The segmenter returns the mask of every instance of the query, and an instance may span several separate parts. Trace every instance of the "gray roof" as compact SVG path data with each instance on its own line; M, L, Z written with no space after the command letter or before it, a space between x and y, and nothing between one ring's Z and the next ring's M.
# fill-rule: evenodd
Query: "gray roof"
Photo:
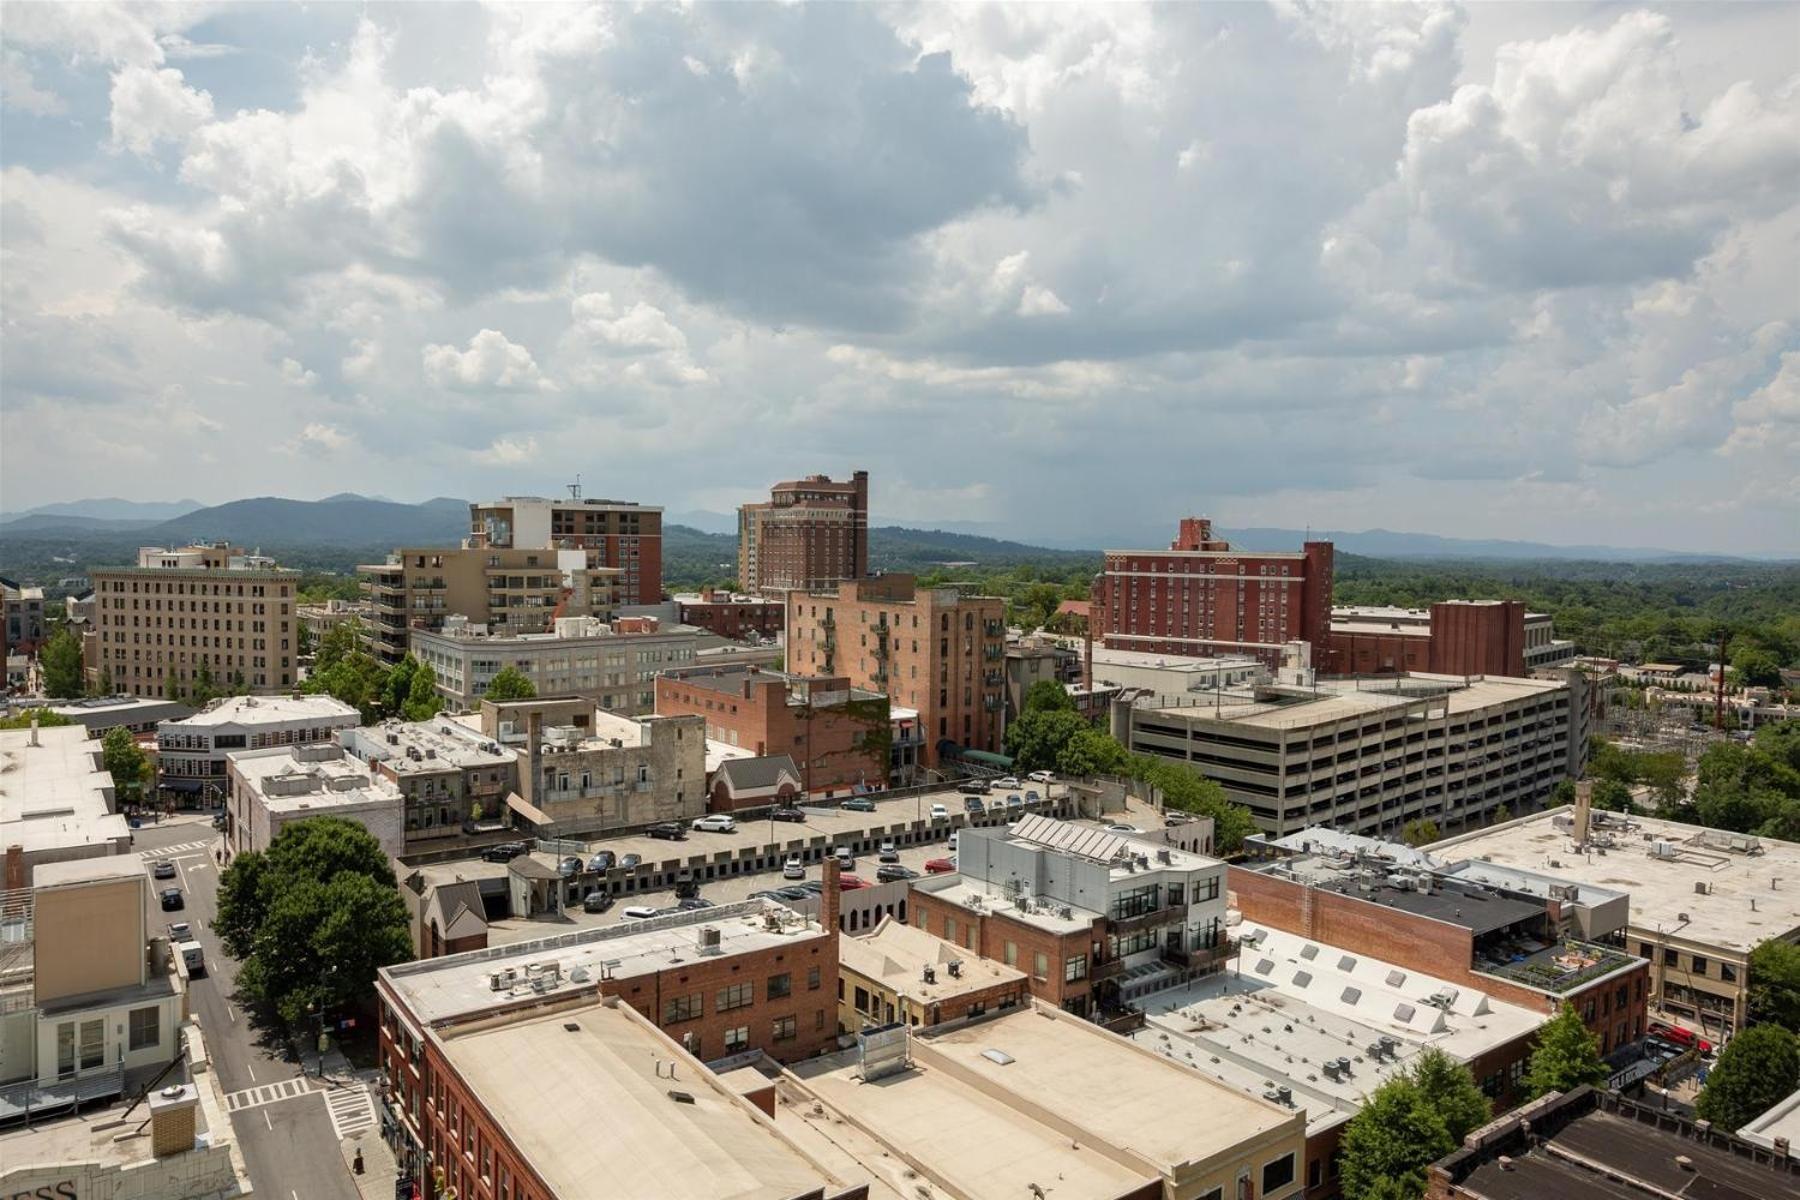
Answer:
M777 789L784 774L798 787L802 781L799 769L789 754L726 760L720 767L714 778L726 783L727 788L734 794Z

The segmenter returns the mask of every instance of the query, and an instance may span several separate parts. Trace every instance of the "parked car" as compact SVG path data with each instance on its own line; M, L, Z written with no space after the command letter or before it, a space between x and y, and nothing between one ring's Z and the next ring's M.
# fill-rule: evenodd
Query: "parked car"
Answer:
M783 863L783 878L797 880L805 878L805 863L799 855L790 855Z
M947 841L947 848L954 854L958 849L959 843L959 831L952 831Z
M855 859L852 850L848 847L837 847L832 852L842 870L852 869L855 865Z
M1021 786L1021 781L1016 777L1010 775L999 778L993 781L991 786L1002 789L1015 789Z
M980 796L987 794L991 789L989 784L982 780L974 780L960 784L957 790L960 794Z
M661 822L649 826L645 831L646 836L656 839L665 840L686 840L686 831L676 822Z
M878 861L882 863L897 863L899 859L899 852L895 843L891 840L884 840L880 845L878 851Z
M635 853L626 853L620 859L618 864L621 869L630 870L641 866L642 862L642 856Z
M799 823L803 823L807 820L805 815L798 807L781 807L773 810L770 815L772 820Z
M191 940L192 936L191 924L186 921L170 922L168 928L169 940L172 945Z
M1028 781L1048 784L1052 782L1054 777L1052 772L1045 770L1040 770L1029 773L1026 778Z
M1024 801L1028 804L1035 804L1040 802L1042 798L1037 791L1028 789L1024 794Z
M583 900L583 910L588 913L601 913L607 911L614 904L614 899L610 892L602 890L596 890L589 893Z
M616 862L616 857L612 851L599 851L590 857L587 864L587 870L592 873L600 873L612 869Z
M161 891L160 898L161 908L165 911L174 911L183 909L185 905L183 894L179 888L168 888Z
M927 874L950 873L957 871L956 863L951 858L933 858L925 862L924 867Z
M698 818L691 822L690 828L696 831L717 832L735 832L737 827L734 818L728 814L716 813Z
M879 865L876 874L877 882L903 881L919 878L919 873L897 863Z
M571 855L561 858L558 865L559 873L564 879L569 878L580 872L584 864L580 857Z
M810 895L818 896L824 891L824 885L822 881L818 880L810 880L798 886Z
M978 816L985 815L985 805L983 799L975 796L964 798L964 808L967 813Z
M152 873L154 879L171 879L177 877L177 869L172 861L160 860L153 864Z
M653 906L641 905L626 906L622 911L622 917L629 919L647 919L660 915L661 911Z
M757 899L774 900L779 901L782 897L778 889L764 889L750 893L747 899Z
M787 886L776 890L776 894L784 901L798 901L806 899L814 893L804 886Z
M934 804L930 806L929 816L931 820L945 820L949 818L950 814L948 808L942 804Z
M679 900L675 908L679 911L690 911L708 909L716 906L713 901L699 897L689 897Z
M527 848L523 842L510 842L488 847L482 852L481 857L483 861L492 862L507 862L527 852Z
M1015 792L1008 795L1005 800L1006 807L1010 809L1016 809L1023 808L1025 803L1024 799L1019 793Z
M872 798L865 796L854 796L843 801L841 808L845 811L865 813L873 813L877 811L876 803Z
M844 891L862 889L871 886L868 882L853 874L845 874L840 877L840 889Z

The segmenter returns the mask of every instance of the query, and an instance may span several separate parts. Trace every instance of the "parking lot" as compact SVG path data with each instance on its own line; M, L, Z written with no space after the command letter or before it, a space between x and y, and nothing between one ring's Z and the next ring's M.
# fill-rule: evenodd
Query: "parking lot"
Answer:
M539 937L558 930L615 923L626 905L671 906L675 901L674 886L684 872L700 885L700 895L719 904L744 899L754 892L784 885L780 870L787 857L798 854L804 861L807 879L819 879L821 861L829 850L847 846L856 857L855 875L875 883L876 851L884 840L896 842L902 865L922 873L926 860L946 856L948 835L962 827L1003 824L1009 811L988 805L982 817L974 818L964 810L964 796L950 790L876 801L875 813L806 808L804 822L771 821L767 816L740 820L734 833L690 831L684 841L665 841L640 835L582 842L578 853L573 842L555 852L536 851L534 858L553 866L561 853L578 854L585 861L601 849L614 853L616 864L629 854L642 856L636 868L615 867L601 874L580 873L568 882L568 902L563 913L501 920L490 925L489 937L495 943ZM1043 798L1039 803L1010 810L1068 816L1071 804L1068 790L1060 784L1033 785ZM606 914L580 912L581 899L597 889L612 893L616 902ZM943 805L950 815L934 819L930 815L933 804ZM985 800L1005 797L997 792Z

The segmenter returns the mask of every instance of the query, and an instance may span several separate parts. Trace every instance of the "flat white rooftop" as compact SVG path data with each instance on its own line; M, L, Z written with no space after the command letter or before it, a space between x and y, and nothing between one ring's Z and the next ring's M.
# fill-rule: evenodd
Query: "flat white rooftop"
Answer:
M398 775L433 773L449 769L502 767L516 760L516 754L467 726L444 719L423 722L383 721L379 725L341 732L338 739L348 746L353 742L362 757L383 762ZM416 760L408 753L415 750L419 756Z
M1800 1147L1800 1090L1797 1090L1736 1131L1738 1137L1772 1150L1778 1139L1785 1140L1792 1158Z
M357 709L330 696L308 695L298 697L260 695L232 697L218 702L178 722L165 722L165 726L178 726L183 728L239 724L250 725L309 720L347 720L351 725L360 724L360 715Z
M39 729L34 747L31 730L0 730L0 847L21 845L27 855L63 854L75 857L111 853L130 844L130 830L124 817L110 810L113 780L101 765L101 743L79 725Z
M1090 928L1103 914L1085 908L1055 904L1034 903L1028 908L1022 907L1019 899L1008 898L1001 887L957 874L927 876L913 882L913 888L940 897L948 903L989 915L1005 916L1059 935L1073 933Z
M401 793L391 781L373 774L365 763L345 754L331 742L307 746L273 747L258 750L230 752L226 759L271 812L285 813L304 810L394 804L402 801ZM337 757L323 757L332 752Z
M1435 843L1430 850L1441 862L1482 859L1630 894L1630 927L1743 953L1769 938L1786 938L1800 927L1800 844L1724 833L1651 817L1620 818L1606 813L1597 831L1607 838L1606 853L1577 854L1568 832L1570 809L1562 807ZM1658 842L1667 844L1669 857L1656 857Z
M1026 973L966 950L911 925L884 916L873 932L861 937L839 936L840 966L895 990L898 994L927 1004L936 1003L1010 983L1023 983ZM933 968L933 981L924 981L925 967ZM947 969L952 962L959 964L956 976Z
M679 963L695 963L746 952L792 944L824 935L820 926L783 905L759 900L587 929L556 936L386 967L382 974L415 1018L429 1024L543 996L594 988L603 977L618 979L650 974ZM535 992L525 978L530 963L558 963L557 981L544 992ZM521 977L517 986L495 990L489 976L510 967ZM720 941L716 949L700 948L700 929L717 929Z
M441 1038L442 1052L555 1196L563 1199L604 1196L627 1200L788 1200L823 1188L826 1196L838 1193L841 1182L781 1138L768 1120L654 1028L621 1005L603 1002Z
M1202 674L1210 674L1218 671L1260 667L1260 662L1255 657L1240 655L1206 656L1180 656L1097 646L1093 650L1093 660L1095 664Z
M1235 968L1141 1000L1149 1024L1132 1035L1135 1041L1244 1095L1261 1097L1276 1087L1288 1087L1293 1107L1305 1111L1309 1136L1353 1116L1374 1086L1408 1067L1426 1048L1435 1047L1462 1062L1528 1035L1549 1015L1495 999L1473 989L1268 927L1245 924L1233 932L1245 941ZM1351 1060L1346 1073L1324 1067L1341 1059ZM1387 1049L1370 1052L1386 1037Z
M1158 711L1204 719L1218 719L1248 726L1272 728L1307 728L1400 708L1421 699L1442 699L1450 715L1465 714L1514 701L1543 696L1568 687L1564 680L1490 676L1467 677L1415 672L1368 682L1362 687L1355 681L1322 681L1305 696L1288 692L1283 700L1258 700L1246 693L1228 694L1216 705L1210 702Z

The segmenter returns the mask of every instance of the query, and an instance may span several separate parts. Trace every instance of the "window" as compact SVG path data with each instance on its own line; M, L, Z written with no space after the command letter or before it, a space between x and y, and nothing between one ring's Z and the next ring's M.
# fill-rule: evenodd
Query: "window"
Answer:
M791 992L791 976L788 972L768 977L767 984L767 998L772 1000L789 996Z
M1003 950L1003 959L1007 966L1017 966L1017 944L1009 940L1004 943Z
M1113 920L1122 920L1144 915L1155 911L1158 907L1159 885L1151 884L1122 891L1114 897L1111 916Z
M663 1019L663 1024L672 1024L697 1019L703 1015L703 994L695 993L690 995L673 997L666 1001Z
M150 1006L132 1010L129 1014L129 1049L134 1051L156 1046L160 1043L160 1013L157 1007Z
M816 966L809 969L808 974L808 990L818 990L821 986L821 968Z
M753 984L746 982L734 984L719 989L715 1011L723 1012L754 1003Z
M727 1030L724 1039L724 1049L726 1055L738 1053L749 1048L749 1030L747 1026L743 1026Z
M1707 958L1696 955L1692 957L1692 974L1705 975L1707 972Z
M1086 979L1088 971L1088 957L1084 953L1068 958L1065 963L1065 982L1071 982Z
M1295 1177L1295 1156L1291 1152L1264 1165L1262 1172L1262 1182L1261 1193L1265 1195L1291 1183Z
M1737 980L1737 970L1733 965L1722 962L1720 968L1720 977L1723 982L1730 982L1735 983Z
M1672 948L1665 947L1663 951L1664 965L1669 966L1679 966L1677 951Z
M84 1070L101 1067L104 1062L104 1035L105 1023L102 1018L80 1022L79 1061L80 1068Z
M797 1035L797 1025L796 1018L791 1015L775 1019L773 1023L772 1032L772 1040L777 1042L794 1039Z

